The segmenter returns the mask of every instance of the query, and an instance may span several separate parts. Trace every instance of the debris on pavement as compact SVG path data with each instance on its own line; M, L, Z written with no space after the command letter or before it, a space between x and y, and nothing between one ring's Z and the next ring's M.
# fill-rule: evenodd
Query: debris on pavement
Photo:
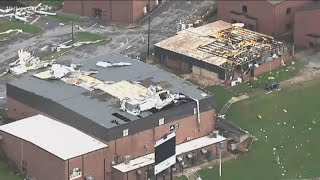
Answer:
M131 66L132 64L133 63L123 62L119 62L115 63L107 61L98 61L96 64L96 66L101 67L107 68L108 67L112 67L127 66Z

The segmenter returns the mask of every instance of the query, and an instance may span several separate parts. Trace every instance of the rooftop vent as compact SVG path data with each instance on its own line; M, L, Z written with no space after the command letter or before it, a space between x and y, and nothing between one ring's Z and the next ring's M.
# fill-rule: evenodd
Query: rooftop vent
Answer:
M112 115L126 122L130 122L131 120L125 117L118 113L113 113Z

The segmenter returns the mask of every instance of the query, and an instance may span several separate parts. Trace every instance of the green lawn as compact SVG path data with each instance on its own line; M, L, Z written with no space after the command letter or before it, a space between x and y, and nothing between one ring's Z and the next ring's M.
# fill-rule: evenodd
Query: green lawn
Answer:
M75 41L78 42L91 41L104 40L99 43L99 44L103 44L108 42L112 39L104 35L92 33L90 32L77 32L73 35L75 36Z
M239 95L252 92L256 88L264 88L268 82L272 81L273 80L277 82L280 82L292 78L298 74L299 70L303 68L305 64L306 63L299 61L295 60L291 62L290 61L288 65L279 69L274 70L270 72L265 73L259 76L255 79L250 79L248 82L242 83L232 87L231 89L234 94ZM270 78L275 78L273 79Z
M213 85L215 86L210 86L205 89L207 91L208 91L213 94L213 95L215 99L216 107L215 107L218 113L221 109L222 109L225 104L233 97L233 94L225 89L224 87L217 85Z
M183 176L175 177L174 180L188 180L188 178L186 176L182 175Z
M13 175L9 169L8 169L6 164L4 162L0 161L0 179L3 180L22 180L18 177Z
M24 22L16 21L0 20L0 32L4 32L11 29L22 29L23 32L32 34L34 35L40 33L42 31L41 28L38 27L33 25L27 24L22 23ZM9 34L3 34L1 35L0 36L0 40L2 40L7 37L11 35Z
M237 159L223 163L223 180L267 180L290 179L312 178L320 176L320 145L319 141L320 133L320 98L319 94L320 90L320 82L308 82L296 86L266 95L258 96L236 103L230 108L227 114L227 119L233 122L251 133L259 139L254 142L251 152ZM218 167L202 170L198 172L204 180L218 179ZM259 114L263 119L256 118Z

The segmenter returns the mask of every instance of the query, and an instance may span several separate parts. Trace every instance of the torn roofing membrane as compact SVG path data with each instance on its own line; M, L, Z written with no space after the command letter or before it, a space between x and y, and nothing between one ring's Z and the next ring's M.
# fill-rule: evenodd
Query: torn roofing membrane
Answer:
M64 107L70 111L78 114L90 120L107 128L110 128L118 126L110 121L114 119L124 123L121 119L114 117L112 114L119 111L120 105L120 100L104 92L92 91L72 85L67 84L58 80L53 81L41 80L28 72L12 79L7 83L20 89L37 95L43 98L49 99L54 102ZM96 57L89 60L77 61L76 63L84 64L81 70L86 72L94 69L99 71L98 73L91 76L107 84L111 84L108 82L116 82L127 81L135 84L139 81L142 86L147 87L151 85L160 85L165 89L174 92L180 93L192 98L200 100L210 98L202 91L198 89L195 85L183 80L176 76L156 67L144 63L115 53L111 53ZM97 67L96 63L102 60L107 60L114 63L121 62L128 62L132 64L131 66L105 68ZM140 118L127 113L128 118L133 121ZM100 96L103 98L96 99L92 96Z

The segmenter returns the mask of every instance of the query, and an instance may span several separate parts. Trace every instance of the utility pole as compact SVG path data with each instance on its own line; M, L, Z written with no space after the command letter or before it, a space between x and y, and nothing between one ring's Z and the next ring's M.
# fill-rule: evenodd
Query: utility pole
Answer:
M170 180L173 180L173 166L174 165L170 166Z
M150 55L150 22L151 24L150 20L150 16L149 15L148 22L148 58Z
M71 21L72 29L72 43L74 43L74 30L73 21Z

